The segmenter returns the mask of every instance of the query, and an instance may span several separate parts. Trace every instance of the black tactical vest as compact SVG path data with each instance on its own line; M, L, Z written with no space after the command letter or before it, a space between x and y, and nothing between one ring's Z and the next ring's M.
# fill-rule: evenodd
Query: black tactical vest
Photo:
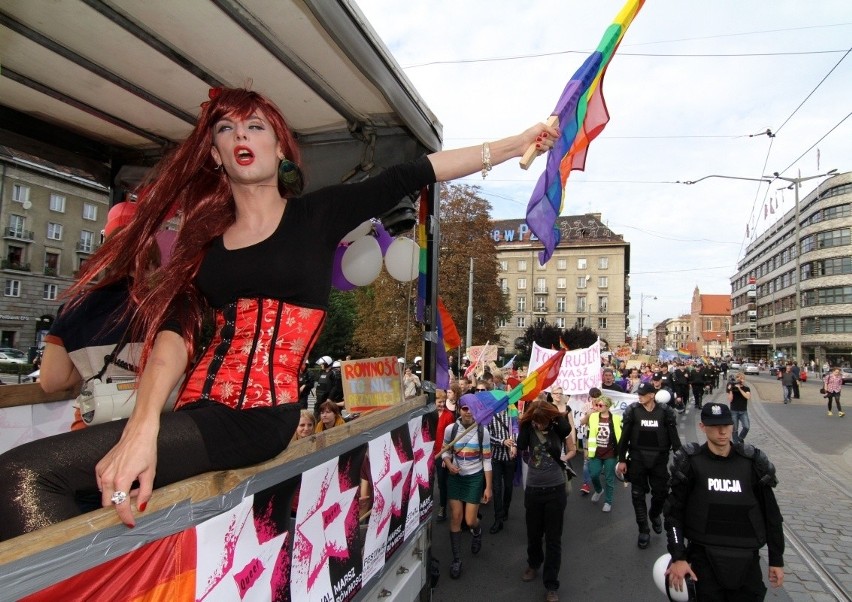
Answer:
M666 424L666 418L665 407L660 404L656 404L653 410L649 412L640 404L635 404L632 408L634 424L630 434L630 450L659 451L667 451L671 445Z

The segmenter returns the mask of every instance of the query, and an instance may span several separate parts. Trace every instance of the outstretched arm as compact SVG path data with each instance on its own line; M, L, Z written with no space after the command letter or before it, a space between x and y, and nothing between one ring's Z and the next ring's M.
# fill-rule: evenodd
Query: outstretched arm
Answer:
M481 145L436 152L428 156L436 176L437 181L448 181L469 175L483 170L485 146L490 156L490 165L496 165L502 163L512 158L522 156L530 145L539 144L541 154L551 149L559 134L559 130L540 122L519 134Z

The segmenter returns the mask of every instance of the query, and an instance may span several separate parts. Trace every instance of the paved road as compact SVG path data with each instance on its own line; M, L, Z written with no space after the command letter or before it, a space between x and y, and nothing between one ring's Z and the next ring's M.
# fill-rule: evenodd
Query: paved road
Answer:
M826 417L818 382L802 386L802 398L787 406L781 403L781 387L768 375L748 378L754 392L750 412L753 427L747 441L765 450L778 468L780 483L776 493L785 518L785 530L788 535L785 588L770 591L766 600L816 602L852 599L852 497L849 470L852 465L852 441L848 417ZM636 528L628 489L617 485L613 511L609 516L575 490L569 498L566 518L560 594L562 600L666 600L653 584L651 572L654 561L666 551L664 535L653 535L650 549L640 551L636 546ZM462 578L456 581L448 577L450 554L447 522L433 527L433 554L440 560L442 573L438 586L433 592L433 601L454 602L476 593L476 598L498 601L543 600L545 591L540 581L521 583L520 576L525 567L525 528L523 522L523 491L516 487L511 519L501 533L491 536L486 530L492 523L493 509L483 508L484 547L476 558L469 553L469 534L464 537ZM697 412L690 408L679 421L683 441L704 441L697 424ZM710 399L724 401L724 393L717 391ZM828 576L821 575L820 565L829 567Z

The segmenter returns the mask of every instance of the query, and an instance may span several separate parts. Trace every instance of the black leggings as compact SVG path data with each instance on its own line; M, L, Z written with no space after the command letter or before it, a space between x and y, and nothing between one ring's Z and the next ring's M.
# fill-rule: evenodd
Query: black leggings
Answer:
M827 392L827 403L828 411L832 411L832 399L836 404L838 412L842 412L840 401L840 392Z
M119 440L127 420L120 420L38 440L16 447L0 456L0 541L8 539L74 517L91 508L91 499L100 500L94 467ZM212 470L224 470L253 464L272 458L286 448L298 422L298 406L233 410L217 403L206 402L196 409L161 414L157 447L157 463L154 489Z

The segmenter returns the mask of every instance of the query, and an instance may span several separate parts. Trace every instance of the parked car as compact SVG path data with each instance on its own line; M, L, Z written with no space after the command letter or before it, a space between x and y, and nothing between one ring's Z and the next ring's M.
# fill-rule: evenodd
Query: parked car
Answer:
M746 363L739 369L747 375L759 375L760 370L758 365L753 363Z
M734 371L742 369L741 368L741 364L738 362L731 362L729 366L729 369Z
M852 384L852 368L846 367L841 368L841 373L843 381L843 384Z
M0 348L0 362L8 362L20 364L24 364L27 363L27 358L26 354L19 350L12 348Z

